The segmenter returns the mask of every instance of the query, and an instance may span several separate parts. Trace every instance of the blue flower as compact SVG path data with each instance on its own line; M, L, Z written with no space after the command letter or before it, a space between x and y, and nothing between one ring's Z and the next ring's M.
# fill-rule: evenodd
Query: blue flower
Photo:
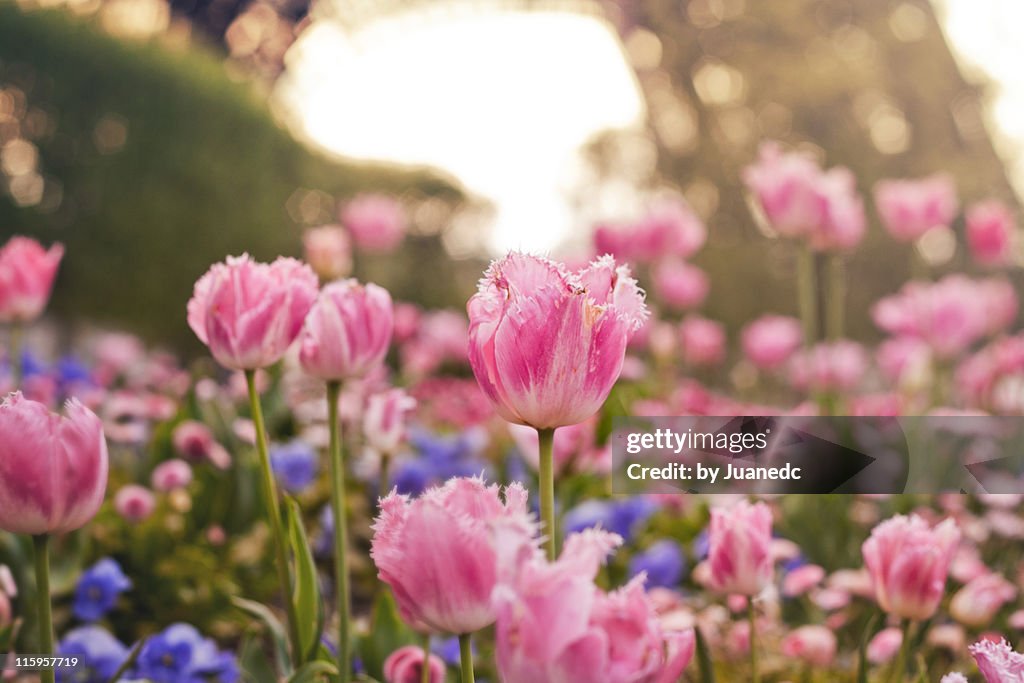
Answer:
M656 509L656 505L642 497L636 497L618 501L594 500L586 501L569 510L564 517L563 526L565 535L597 526L620 535L627 542L640 526Z
M457 668L461 665L461 656L459 640L457 636L446 638L432 639L431 652L439 657L450 667ZM475 642L471 642L471 649L475 658L477 651Z
M294 440L286 444L273 445L270 450L271 466L280 484L287 490L293 492L301 491L311 484L317 476L319 465L319 459L317 453L311 446L300 440Z
M601 500L588 500L571 509L565 514L562 521L564 533L567 535L582 531L586 529L599 526L604 529L610 529L614 514L613 506L610 502Z
M644 551L633 556L629 563L629 576L633 577L642 572L647 572L646 588L661 587L671 588L679 585L685 570L686 562L681 549L675 542L668 540L663 540L654 544Z
M425 490L432 478L432 470L427 462L419 460L402 461L391 474L391 483L397 489L398 493L413 496L417 496Z
M56 372L61 386L80 383L92 383L92 374L89 368L78 359L70 354L60 359L56 365Z
M643 496L638 496L615 502L612 519L608 525L608 529L622 536L624 540L628 541L638 529L657 509L656 504Z
M131 582L123 572L119 564L111 558L103 558L83 573L76 586L73 604L73 611L76 617L83 621L95 621L101 618L114 607L118 597L122 592L131 588Z
M209 680L214 680L220 683L235 683L240 677L236 658L231 652L219 650L213 639L205 638L192 626L184 623L176 623L148 639L140 651L137 664L137 676L158 683L202 683Z
M57 645L57 654L70 657L78 657L80 661L76 668L56 668L56 679L58 683L106 683L123 663L128 654L128 648L102 627L91 625L74 629L66 633Z
M400 461L396 466L391 476L391 483L403 494L417 496L432 485L440 484L453 477L479 476L482 472L486 477L490 472L490 465L480 457L480 437L471 432L453 434L437 434L421 429L413 429L408 440L416 457Z

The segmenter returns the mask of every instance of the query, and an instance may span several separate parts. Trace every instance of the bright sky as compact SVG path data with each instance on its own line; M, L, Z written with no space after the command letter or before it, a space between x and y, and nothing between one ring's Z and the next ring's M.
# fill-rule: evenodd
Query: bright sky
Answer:
M965 65L976 68L995 82L995 96L990 112L1000 150L1010 164L1019 194L1024 194L1024 91L1024 42L1020 38L1019 30L1024 24L1024 0L936 0L936 4L945 15L945 30L955 50Z
M496 213L490 243L496 253L513 247L546 252L561 242L573 219L563 191L573 183L580 145L598 131L631 126L644 116L643 100L614 30L596 17L556 12L500 12L492 9L486 12L418 13L378 20L353 34L327 19L314 22L289 53L287 74L278 85L281 101L299 114L300 124L310 138L328 149L352 157L432 165L451 172L473 192L495 203ZM934 0L947 13L947 33L961 57L990 75L1000 88L992 113L1019 181L1024 181L1024 165L1016 151L1024 146L1024 43L1016 34L1024 23L1024 0Z
M577 149L594 133L640 121L643 107L639 90L614 31L600 19L579 14L544 12L490 12L453 14L444 18L384 19L353 36L328 20L314 23L288 55L288 72L278 94L297 107L308 135L329 149L353 157L431 164L449 171L474 192L494 203L496 211L491 243L496 252L514 248L545 251L557 245L572 221L562 190L572 182Z

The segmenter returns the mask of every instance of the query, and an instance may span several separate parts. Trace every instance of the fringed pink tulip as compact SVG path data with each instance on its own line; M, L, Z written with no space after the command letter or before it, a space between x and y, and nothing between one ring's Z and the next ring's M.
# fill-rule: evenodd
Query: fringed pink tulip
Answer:
M802 332L799 320L791 317L776 315L765 315L748 324L742 332L742 345L745 356L757 367L764 370L771 370L782 366L802 344Z
M833 663L837 650L837 640L835 634L828 627L817 625L806 625L798 628L786 635L782 640L780 649L784 656L796 659L816 667L828 667Z
M476 293L468 303L470 326L469 356L473 371L484 393L491 399L500 415L508 421L544 429L579 423L596 413L608 395L621 370L627 341L647 316L643 294L624 266L617 267L612 257L603 257L579 273L569 273L560 264L538 257L515 253L491 264Z
M550 562L535 554L520 554L495 592L495 602L498 608L497 635L497 666L503 683L520 683L590 681L596 683L668 683L677 681L693 655L695 643L693 630L669 631L662 628L654 606L644 591L642 575L617 591L606 593L595 586L593 581L605 557L622 542L619 536L595 529L570 536L558 561Z
M457 634L468 634L492 624L496 616L490 596L498 579L500 553L517 553L512 546L533 547L534 526L527 515L526 492L518 483L505 488L505 501L500 500L498 485L488 486L479 478L457 478L426 492L415 500L393 492L379 502L381 511L373 527L371 555L377 567L379 578L391 588L403 617L408 623ZM511 528L500 547L496 540L498 526Z
M709 549L708 560L710 572L710 582L713 588L723 593L755 596L759 594L771 583L773 576L773 566L771 556L771 544L772 518L770 509L763 503L752 504L744 500L729 507L712 508L709 535Z
M913 241L935 227L948 226L952 223L959 205L956 194L956 188L951 178L943 173L920 179L884 180L876 184L874 192L876 208L886 230L896 239L902 241Z
M432 683L445 683L445 666L443 661L435 655L430 655L429 661L425 662L423 648L415 646L404 646L394 651L384 662L383 671L386 683L421 683L425 681ZM422 674L425 665L429 669L426 677Z
M1008 264L1012 259L1013 243L1016 226L1012 212L1005 204L997 200L989 200L974 204L966 210L966 230L967 244L974 259L977 263L988 266L999 266Z
M320 278L327 282L344 277L349 274L352 268L351 240L342 226L334 225L327 225L319 227L307 229L303 235L304 258Z
M341 222L350 232L357 247L363 250L373 252L387 252L396 248L403 240L407 225L407 216L402 203L390 196L375 194L365 194L352 199L340 211Z
M865 564L871 576L875 597L880 607L886 612L897 617L920 621L930 618L935 612L944 593L948 570L960 539L960 533L955 522L950 518L932 528L922 517L897 515L877 525L861 548Z
M318 279L308 266L294 259L281 257L270 264L258 263L245 254L216 264L196 282L192 299L188 302L188 323L202 342L206 344L217 361L230 369L251 370L269 366L280 360L299 333L317 293Z
M107 484L108 462L107 448L100 419L75 399L67 402L64 416L50 412L45 405L23 398L19 392L8 396L0 406L0 528L10 532L36 535L67 532L82 527L95 515L103 499Z
M984 639L972 645L969 649L987 683L1024 683L1024 655L1014 651L1008 642L1004 639L997 642L992 640Z
M336 381L363 376L381 364L388 350L393 330L393 314L391 296L386 290L374 284L362 285L352 278L328 284L322 291L310 311L300 338L300 362L306 373L323 380Z
M48 303L58 267L64 252L62 244L54 244L47 250L31 238L17 236L11 238L0 250L0 323L26 323L38 318Z

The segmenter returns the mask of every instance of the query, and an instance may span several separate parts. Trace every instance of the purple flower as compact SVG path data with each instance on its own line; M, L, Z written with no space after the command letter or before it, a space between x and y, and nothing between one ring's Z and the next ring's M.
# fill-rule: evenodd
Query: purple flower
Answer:
M671 588L677 586L681 580L686 566L685 558L679 545L670 540L663 540L654 544L644 551L633 556L629 564L629 574L631 578L643 572L647 574L646 588L661 587Z
M281 486L291 492L298 492L309 486L315 479L318 472L319 460L316 452L311 446L300 440L294 440L286 444L273 445L270 450L270 458L273 471Z
M76 587L73 605L73 611L76 617L83 621L95 621L101 618L114 607L119 595L130 588L132 584L117 562L111 558L103 558L83 573Z
M57 655L80 658L76 668L57 668L55 671L57 683L107 683L127 657L128 648L102 627L89 625L74 629L66 633L57 645Z
M230 652L220 650L212 639L202 637L193 626L183 623L175 623L146 641L139 655L136 674L155 683L201 683L212 680L221 683L235 683L239 678L239 670L235 656Z

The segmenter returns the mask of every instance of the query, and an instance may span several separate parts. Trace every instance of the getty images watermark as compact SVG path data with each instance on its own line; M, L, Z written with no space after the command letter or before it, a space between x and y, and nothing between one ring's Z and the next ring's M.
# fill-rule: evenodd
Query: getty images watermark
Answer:
M873 493L877 494L959 492L1024 493L1024 417L958 416L916 417L824 417L746 416L624 417L615 419L610 440L613 449L613 493Z

